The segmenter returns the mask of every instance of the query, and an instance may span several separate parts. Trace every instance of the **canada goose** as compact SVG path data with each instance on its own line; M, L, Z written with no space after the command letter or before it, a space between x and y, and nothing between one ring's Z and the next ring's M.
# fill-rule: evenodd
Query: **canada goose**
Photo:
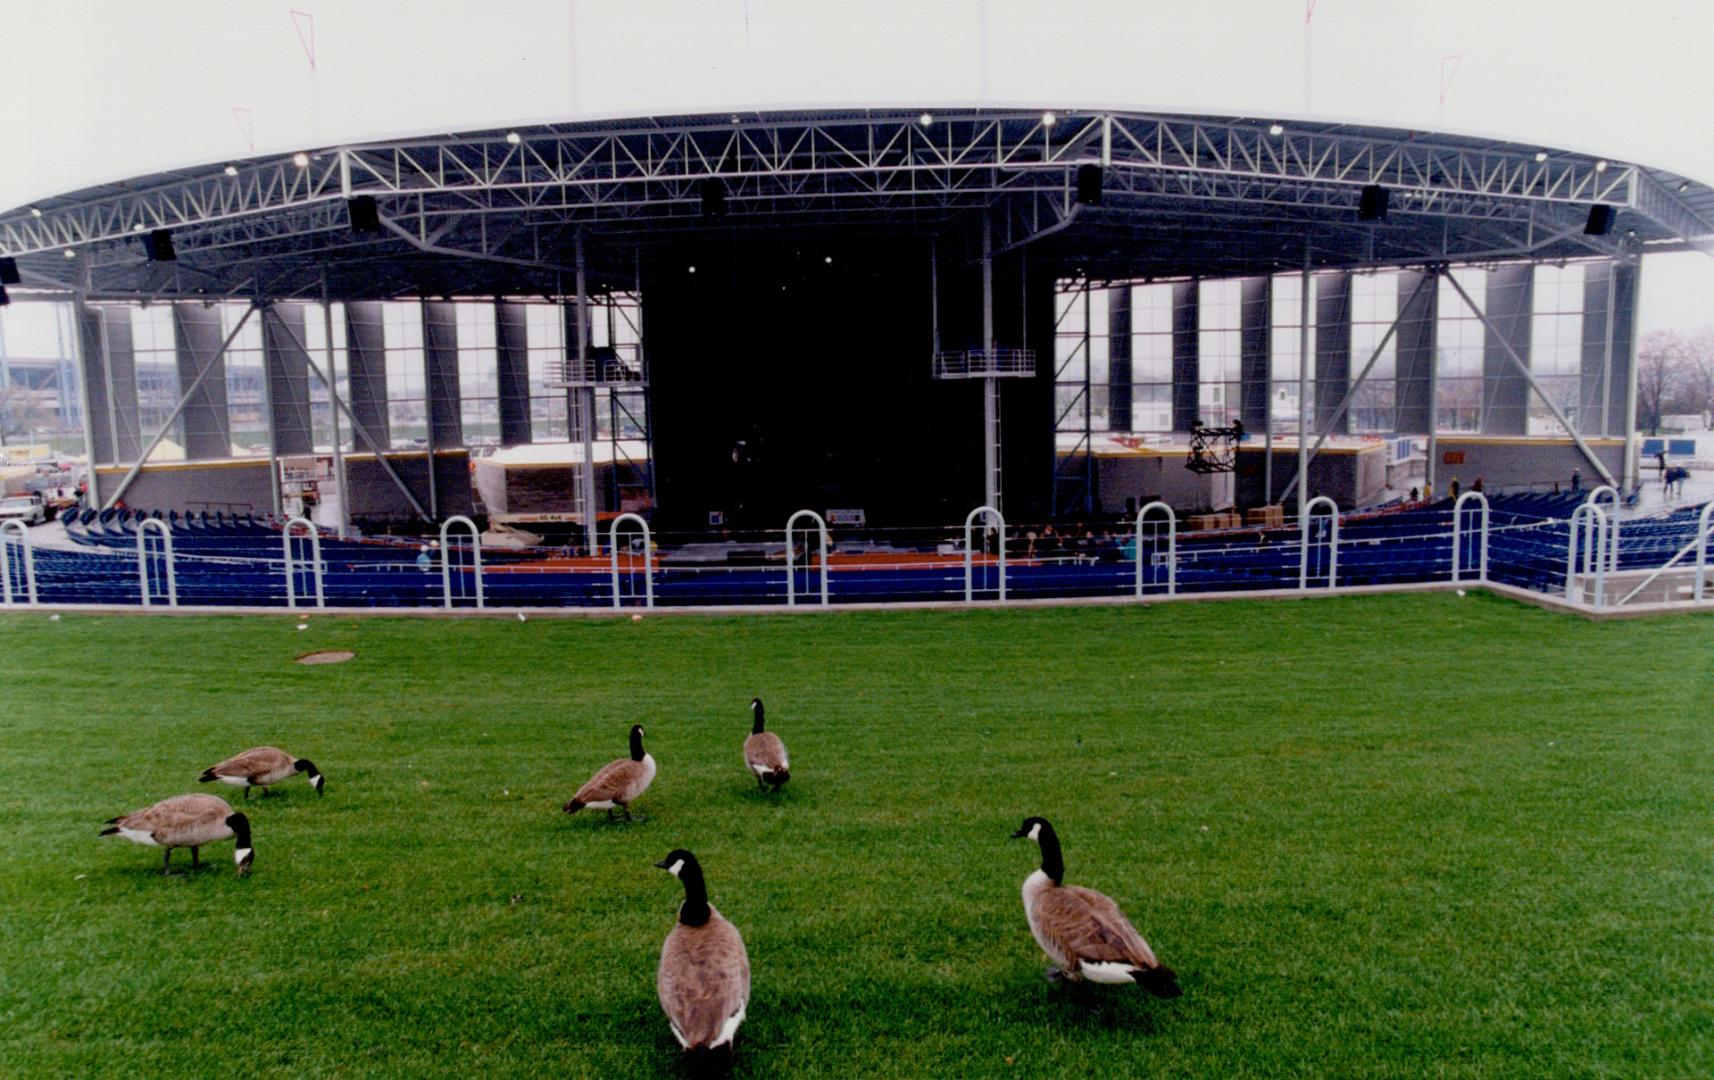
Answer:
M281 781L296 773L307 773L310 785L320 795L324 794L325 778L311 761L295 757L276 747L258 747L245 751L203 771L198 780L203 784L215 781L244 788L244 797L248 801L251 787L261 787L263 796L268 796L268 787Z
M108 826L100 835L118 835L137 843L165 848L162 874L169 874L171 850L188 846L192 852L192 867L199 865L199 847L236 837L235 862L239 876L249 873L253 860L250 828L247 816L234 810L221 798L204 794L185 794L163 800L147 808L108 820Z
M606 809L610 818L615 808L622 810L626 821L642 820L641 816L633 818L628 805L642 795L656 775L657 767L655 760L643 750L644 728L640 725L633 725L630 731L630 757L616 760L601 768L563 807L566 813L575 813L584 808Z
M741 933L708 902L703 873L695 856L687 850L677 849L655 865L678 877L686 893L675 925L663 944L657 976L658 997L676 1038L688 1054L700 1055L722 1050L730 1056L737 1029L744 1020L750 988L750 968Z
M776 793L790 776L788 755L781 739L775 734L764 730L764 707L760 698L753 698L751 705L754 717L752 732L745 740L743 749L747 766L757 777L759 787L766 789L770 784Z
M1045 818L1029 817L1012 837L1033 839L1041 848L1042 866L1026 878L1022 889L1023 903L1032 935L1055 966L1046 972L1050 981L1067 980L1114 984L1137 983L1158 997L1169 998L1181 995L1173 970L1161 965L1150 948L1110 898L1091 889L1063 885L1064 866L1058 836Z

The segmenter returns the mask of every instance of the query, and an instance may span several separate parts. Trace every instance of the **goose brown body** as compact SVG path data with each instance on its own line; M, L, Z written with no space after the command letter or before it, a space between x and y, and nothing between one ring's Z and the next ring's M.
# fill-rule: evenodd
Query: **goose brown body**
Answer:
M203 783L218 782L245 788L247 799L249 787L265 788L282 781L299 772L308 773L312 787L319 793L323 790L323 778L313 764L306 759L300 759L277 747L263 746L247 750L204 770L198 781Z
M236 838L238 845L235 856L241 874L248 870L251 856L249 825L246 816L236 812L221 798L203 794L185 794L163 800L151 806L109 820L101 835L117 835L137 843L166 849L162 867L170 863L171 851L176 848L192 848L194 860L200 846Z
M744 1014L750 991L750 969L746 950L739 931L710 904L708 921L699 926L676 924L663 945L657 976L658 997L676 1038L687 1051L712 1048L730 1042Z
M562 808L567 813L575 813L584 808L623 810L629 819L629 805L646 791L657 773L656 761L643 750L641 725L634 725L630 731L631 756L610 762L595 773Z
M743 747L746 765L757 778L759 786L765 788L771 785L777 791L790 777L789 760L784 743L776 734L765 730L764 707L760 698L754 698L751 703L753 718L752 732L746 739Z
M1027 876L1022 889L1023 904L1032 935L1056 969L1051 975L1071 981L1089 981L1114 984L1137 983L1159 997L1176 997L1181 993L1172 970L1162 965L1150 947L1111 898L1093 889L1063 885L1063 861L1056 833L1044 819L1032 818L1014 836L1035 839L1042 847L1043 867Z

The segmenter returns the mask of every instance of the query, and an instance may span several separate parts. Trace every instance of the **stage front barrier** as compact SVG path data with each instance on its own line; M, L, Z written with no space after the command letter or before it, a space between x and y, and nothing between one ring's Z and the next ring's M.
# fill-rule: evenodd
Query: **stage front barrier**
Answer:
M294 609L298 606L296 581L298 560L294 559L294 530L301 525L305 531L310 553L308 561L313 582L315 607L324 608L325 604L319 531L313 523L300 516L288 519L282 529L283 565L284 569L286 602L289 609Z

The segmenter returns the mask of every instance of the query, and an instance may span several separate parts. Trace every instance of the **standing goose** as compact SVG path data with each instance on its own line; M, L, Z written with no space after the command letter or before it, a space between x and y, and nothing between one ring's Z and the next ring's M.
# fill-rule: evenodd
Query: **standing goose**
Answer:
M643 750L644 727L634 724L630 731L630 757L616 760L601 768L562 808L570 815L584 808L606 809L610 818L615 808L622 810L626 821L639 820L629 812L629 804L642 795L650 785L657 772L656 761Z
M1046 973L1050 981L1067 980L1114 984L1138 983L1157 997L1170 998L1182 994L1172 970L1160 964L1151 949L1109 897L1090 889L1063 885L1064 866L1058 836L1046 819L1030 816L1012 836L1034 840L1041 848L1042 867L1025 878L1021 894L1032 935L1055 966Z
M790 776L788 755L781 739L775 734L764 730L764 708L761 699L754 697L750 705L754 716L752 732L745 740L743 749L747 766L757 777L759 787L766 789L770 784L776 793Z
M259 747L247 750L205 770L198 779L200 783L219 782L244 788L244 797L248 801L252 787L261 787L263 796L268 796L268 787L298 773L306 773L313 789L320 795L324 794L325 778L311 761L295 757L276 747Z
M703 874L696 857L688 850L677 849L655 865L678 877L686 893L675 925L663 944L657 976L658 997L676 1038L687 1054L699 1056L721 1051L730 1057L737 1029L744 1020L750 988L750 967L740 931L709 904Z
M100 836L117 835L137 843L165 848L162 874L170 874L170 855L174 848L189 847L192 853L192 867L199 865L199 846L236 838L235 861L239 876L249 873L253 860L250 828L247 816L234 810L221 798L204 794L186 794L163 800L147 808L109 820Z

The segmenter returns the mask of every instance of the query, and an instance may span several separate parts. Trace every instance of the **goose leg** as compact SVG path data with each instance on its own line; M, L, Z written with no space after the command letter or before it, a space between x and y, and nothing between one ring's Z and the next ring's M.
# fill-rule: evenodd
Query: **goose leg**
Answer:
M767 785L761 774L757 774L758 785L761 790L766 790Z
M244 801L248 801L251 796L251 787L247 784L244 789Z
M171 847L164 849L162 876L169 876L173 873L170 869L170 860L172 849Z
M199 847L195 846L191 846L192 858L192 867L194 868L200 866L199 857Z
M629 823L632 822L642 822L646 820L646 816L639 814L633 815L629 809L628 805L623 807L624 811L624 820Z
M1059 983L1063 981L1067 981L1067 975L1063 970L1056 966L1050 966L1044 973L1044 978L1050 983Z

